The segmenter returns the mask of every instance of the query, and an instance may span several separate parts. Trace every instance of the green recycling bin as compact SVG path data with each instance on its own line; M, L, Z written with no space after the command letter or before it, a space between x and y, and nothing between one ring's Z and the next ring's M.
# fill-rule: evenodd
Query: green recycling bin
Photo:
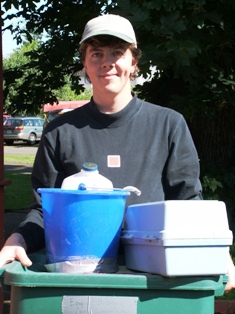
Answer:
M24 267L17 261L7 265L0 270L0 276L2 289L11 288L11 314L40 314L44 313L63 314L86 314L90 313L97 314L183 314L187 313L194 314L214 314L214 302L215 296L223 295L225 285L227 281L227 276L223 275L217 276L204 276L182 277L169 278L145 273L132 272L124 266L120 267L118 272L114 274L95 273L89 274L72 274L47 272L43 265L44 263L43 257L37 256L32 266L28 268Z

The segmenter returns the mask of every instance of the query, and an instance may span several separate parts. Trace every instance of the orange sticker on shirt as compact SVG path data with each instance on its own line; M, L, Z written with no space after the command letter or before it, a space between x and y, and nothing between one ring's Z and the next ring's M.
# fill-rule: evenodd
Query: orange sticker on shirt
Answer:
M108 167L119 167L121 166L121 162L120 155L108 155L107 158L107 163Z

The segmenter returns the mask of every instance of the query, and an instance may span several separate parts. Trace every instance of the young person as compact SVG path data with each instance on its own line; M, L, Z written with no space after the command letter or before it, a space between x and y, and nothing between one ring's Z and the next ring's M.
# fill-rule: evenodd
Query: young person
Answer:
M137 77L138 63L142 53L137 46L136 36L131 23L125 18L115 15L105 15L94 18L86 24L80 44L80 57L85 69L87 78L92 83L93 91L93 96L88 104L64 114L51 122L45 130L36 155L32 173L32 184L35 200L27 217L7 240L0 254L0 266L16 259L26 266L30 266L31 262L26 253L41 249L45 245L43 225L43 220L40 195L36 192L38 188L51 188L60 187L64 178L80 171L83 163L90 161L94 162L98 165L100 173L110 179L115 187L135 186L142 191L141 196L132 195L127 198L127 205L136 203L169 200L178 200L201 199L201 186L199 178L199 159L186 123L182 115L173 110L149 103L140 99L132 92L131 81Z

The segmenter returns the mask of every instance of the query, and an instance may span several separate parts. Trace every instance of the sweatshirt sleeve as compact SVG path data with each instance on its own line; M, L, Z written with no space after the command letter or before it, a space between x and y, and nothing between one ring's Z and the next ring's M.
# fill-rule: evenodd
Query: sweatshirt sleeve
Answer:
M199 160L198 155L189 130L185 120L182 116L179 122L175 128L170 134L169 139L169 154L164 170L164 179L163 183L165 192L165 200L186 200L193 199L198 200L202 199L202 189L201 184L199 179L200 175L200 171Z

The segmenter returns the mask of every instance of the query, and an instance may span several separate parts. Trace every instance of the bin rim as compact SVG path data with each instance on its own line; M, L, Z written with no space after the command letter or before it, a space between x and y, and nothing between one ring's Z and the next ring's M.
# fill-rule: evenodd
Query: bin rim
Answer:
M4 285L27 287L64 287L77 288L81 287L86 288L102 288L133 289L175 290L194 290L213 291L216 296L223 295L225 286L228 280L227 275L205 276L197 276L175 277L170 278L159 275L155 275L147 273L135 272L128 269L124 266L120 266L120 270L116 273L112 274L76 274L76 277L74 274L54 273L46 271L43 265L35 260L32 266L28 268L23 266L20 262L16 261L12 262L6 269L4 273Z

